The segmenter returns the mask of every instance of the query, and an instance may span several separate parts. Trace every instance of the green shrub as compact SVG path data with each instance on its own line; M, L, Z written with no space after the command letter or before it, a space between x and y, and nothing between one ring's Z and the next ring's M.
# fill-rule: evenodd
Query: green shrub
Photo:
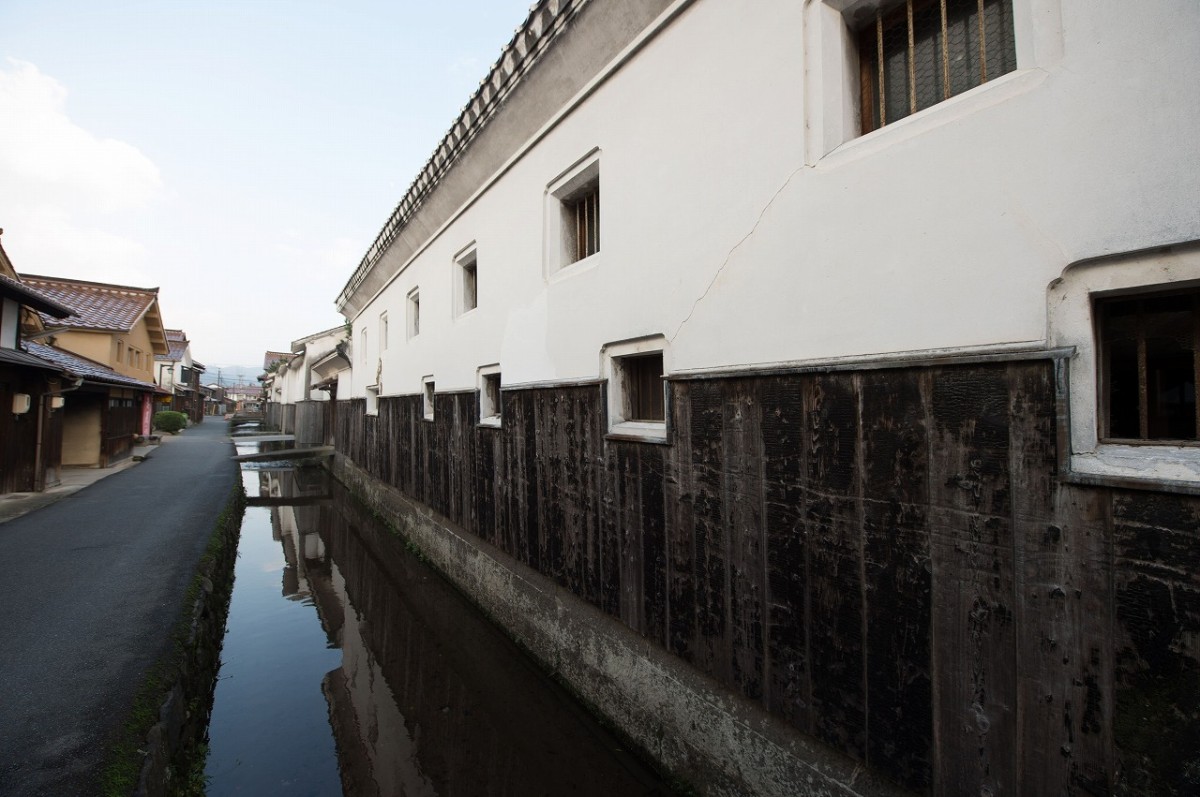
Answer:
M177 433L187 425L187 417L184 413L173 411L160 411L155 414L153 418L153 424L155 428L171 434Z

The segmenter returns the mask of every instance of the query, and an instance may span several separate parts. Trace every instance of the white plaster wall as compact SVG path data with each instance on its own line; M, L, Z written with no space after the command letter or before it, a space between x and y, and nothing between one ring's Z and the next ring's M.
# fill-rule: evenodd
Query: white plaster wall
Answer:
M665 334L674 371L924 350L1046 344L1046 288L1072 261L1200 238L1200 148L1194 143L1200 96L1193 77L1200 65L1200 5L1192 0L1152 0L1132 6L1121 0L1016 0L1019 12L1055 7L1046 28L1017 34L1057 40L1057 47L1020 42L1022 69L973 91L813 158L805 165L805 88L820 82L804 75L805 5L791 0L697 0L531 148L430 242L353 321L353 387L338 396L362 396L382 363L381 395L419 393L423 376L433 375L438 391L475 389L477 367L500 362L505 385L599 377L601 345L642 335ZM600 148L601 252L547 279L543 264L545 186L593 149ZM451 311L454 254L473 241L477 245L479 308L456 319ZM405 341L406 295L417 286L421 297L421 335ZM384 310L390 318L391 346L379 352L377 323ZM366 352L360 346L362 326L369 330ZM823 54L809 69L834 61Z

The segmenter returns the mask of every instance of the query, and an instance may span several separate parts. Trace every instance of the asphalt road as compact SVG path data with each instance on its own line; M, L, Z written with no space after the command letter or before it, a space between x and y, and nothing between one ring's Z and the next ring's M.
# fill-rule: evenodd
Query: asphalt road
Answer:
M0 580L0 795L92 795L110 736L122 724L142 675L167 647L172 627L180 616L184 593L238 475L226 424L219 419L209 419L160 445L146 461L104 479L53 504L0 525L0 545L6 570Z

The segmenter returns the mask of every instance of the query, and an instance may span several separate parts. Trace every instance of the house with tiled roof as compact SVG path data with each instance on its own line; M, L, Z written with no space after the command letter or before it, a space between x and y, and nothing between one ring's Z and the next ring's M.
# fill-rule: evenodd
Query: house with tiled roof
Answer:
M130 454L135 436L150 434L156 396L170 397L155 384L155 356L169 354L169 346L158 303L158 289L126 286L37 275L23 275L23 283L62 304L73 308L77 314L65 319L54 319L41 312L45 328L41 339L49 351L41 351L41 356L59 356L59 362L78 369L81 385L63 410L63 466L103 467Z
M59 364L40 358L30 349L36 345L25 338L43 331L43 315L58 322L72 315L74 310L21 281L4 250L0 245L0 443L0 493L40 491L57 483L61 459L61 441L63 393L72 386L71 375Z
M279 365L264 377L264 393L267 398L266 417L268 425L284 432L296 434L298 445L330 442L333 425L331 397L336 399L337 373L350 365L344 354L349 334L343 324L292 341L290 358L279 360Z
M204 366L193 359L188 338L183 330L165 329L168 353L155 355L155 380L159 387L171 393L171 409L186 414L193 423L201 422L205 413L204 406L204 395L201 389L200 376L205 370Z
M291 352L266 351L264 355L263 366L264 373L270 373L277 363L291 359L293 355Z

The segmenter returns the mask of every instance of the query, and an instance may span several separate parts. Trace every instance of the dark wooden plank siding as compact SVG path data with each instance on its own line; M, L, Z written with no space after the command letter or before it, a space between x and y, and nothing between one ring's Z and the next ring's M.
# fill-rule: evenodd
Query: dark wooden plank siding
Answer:
M723 472L726 517L725 524L729 534L729 621L732 679L745 697L761 700L764 692L766 573L763 516L763 446L761 426L761 404L758 398L759 386L756 380L739 380L728 385L727 398L723 405L723 448L726 454Z
M764 515L766 555L765 562L768 593L766 597L767 627L766 651L767 685L766 706L805 732L812 732L811 684L808 666L806 613L808 605L807 556L802 496L804 482L806 441L802 394L796 381L782 378L770 378L763 381L761 392L761 426L763 451Z
M927 421L927 381L886 371L862 375L861 386L863 429L863 513L867 683L869 732L867 760L894 779L912 786L925 787L932 783L931 626L931 563L928 502L930 473Z
M1125 794L1191 795L1200 791L1200 502L1170 495L1119 492L1113 497L1114 593L1116 655L1114 735L1119 757L1120 791Z
M933 670L940 683L934 700L936 793L954 795L986 789L995 794L1011 793L1016 787L1015 760L1017 736L1014 552L1013 528L1009 512L1009 400L1005 366L937 369L931 375L930 450Z
M1059 479L1060 408L1052 362L1025 362L677 381L670 386L668 445L607 440L604 386L505 390L501 428L479 427L474 393L438 395L434 421L423 420L420 396L380 398L378 416L366 417L362 400L340 401L336 421L338 450L370 472L506 552L796 727L920 794L1186 794L1200 737L1200 498L1068 485Z
M689 428L679 432L690 436L691 461L681 465L692 469L693 491L693 549L695 553L696 613L696 637L693 662L703 671L728 682L731 668L727 641L727 575L728 541L722 488L724 459L722 426L723 416L723 396L720 384L704 382L693 385Z

